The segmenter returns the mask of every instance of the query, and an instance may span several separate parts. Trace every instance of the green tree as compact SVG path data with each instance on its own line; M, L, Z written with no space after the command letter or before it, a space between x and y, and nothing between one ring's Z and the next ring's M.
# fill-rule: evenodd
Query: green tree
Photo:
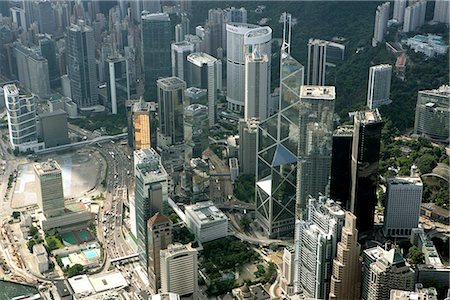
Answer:
M67 277L69 278L75 276L80 275L84 273L84 267L80 264L76 264L68 268L67 273Z
M420 157L417 159L416 164L422 174L424 174L431 173L433 169L437 166L437 162L435 158L435 157L430 154L424 154L424 155Z
M12 214L12 218L16 219L20 218L21 213L18 211L14 211Z
M36 227L32 226L31 226L29 230L29 235L34 237L36 234L37 236L38 230Z
M244 230L248 230L250 227L251 222L252 224L252 220L246 216L245 216L241 218L240 223L240 224Z
M424 255L417 246L411 246L413 247L409 248L407 255L407 258L411 264L420 264L424 262Z
M29 240L27 243L27 247L30 252L33 253L33 246L37 244L35 240L33 239Z

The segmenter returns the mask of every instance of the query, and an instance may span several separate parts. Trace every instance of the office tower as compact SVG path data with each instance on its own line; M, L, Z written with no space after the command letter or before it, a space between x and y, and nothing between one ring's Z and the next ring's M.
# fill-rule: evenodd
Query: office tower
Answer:
M154 0L150 1L142 0L142 10L151 13L160 13L161 11L161 1L159 0Z
M175 41L178 42L184 41L186 34L187 36L190 32L190 21L186 13L181 13L181 23L177 24L175 27Z
M321 195L329 194L329 185L331 168L331 164L333 125L335 90L334 86L300 86L299 133L298 163L297 168L298 175L297 182L297 207L296 212L297 218L301 218L305 216L307 203L309 197L317 197Z
M268 68L269 60L266 54L261 54L258 48L255 48L252 53L247 54L245 58L245 69L244 102L244 119L247 120L253 117L259 118L261 120L265 120L268 116L268 100L270 92L270 69Z
M142 14L142 33L141 37L142 43L142 54L144 66L143 66L145 89L146 94L145 99L147 101L154 101L157 97L157 92L156 81L160 78L170 76L171 72L171 25L169 15L164 13L146 14ZM150 1L146 1L143 3L152 2Z
M279 112L260 123L258 127L257 143L256 192L256 209L255 214L257 223L262 229L265 235L270 237L285 236L291 236L294 228L297 178L297 158L300 130L299 126L300 88L303 84L304 76L304 67L286 52L281 50L280 79L280 97Z
M418 98L416 106L415 115L414 133L429 139L439 141L447 141L449 137L450 103L450 85L443 85L437 89L418 91Z
M216 122L217 98L218 92L222 87L222 62L204 52L197 52L189 55L187 59L190 64L189 67L189 81L192 86L203 89L207 89L208 93L209 126L212 127Z
M294 273L295 263L294 265L295 253L294 248L290 247L285 247L283 253L282 272L280 282L280 288L283 294L289 296L293 294L294 290L293 283L294 285Z
M326 49L326 57L325 62L327 67L336 67L336 63L337 64L345 59L345 53L346 45L339 43L330 41L326 41L327 44Z
M374 109L379 107L383 105L391 103L390 96L390 91L392 71L392 66L388 64L380 64L382 65L371 66L369 70L368 90L367 97L367 107L370 109Z
M184 104L184 91L186 88L186 83L177 77L160 78L157 82L158 115L159 119L158 134L158 146L163 147L182 143L184 138L183 120Z
M137 234L136 236L139 256L139 260L144 270L148 271L148 243L147 222L153 215L159 212L163 213L164 206L168 198L168 175L161 163L160 157L155 150L150 148L141 150L134 151L135 192L135 215Z
M22 94L16 86L12 84L8 84L3 87L3 92L4 96L8 122L8 130L10 143L13 150L26 151L33 148L37 142L36 115L35 101L33 96L29 94Z
M238 152L239 168L241 174L248 174L254 175L256 171L257 149L257 142L258 126L260 123L259 119L255 118L250 118L246 120L240 118L239 125L239 148Z
M416 173L416 166L411 166L411 173L409 177L398 177L388 178L387 183L386 199L385 203L383 231L385 236L400 237L409 237L411 234L411 230L418 227L422 198L423 186L421 178Z
M61 169L58 163L54 160L48 160L48 161L34 164L34 170L39 182L39 190L38 203L43 213L47 218L51 217L58 216L64 213L65 206L64 205L64 198Z
M128 61L126 58L118 56L112 57L112 56L106 60L107 68L106 76L107 82L107 102L105 106L109 108L112 114L117 114L118 110L118 107L123 107L126 101L130 99L130 87L129 68Z
M13 36L13 32L10 26L4 25L0 25L0 74L5 76L8 78L13 78L13 68L15 64L11 58L11 45L14 41ZM0 2L1 6L3 2Z
M351 171L351 159L353 135L353 125L347 125L345 126L340 126L334 131L332 143L331 166L330 194L330 198L341 203L341 205L344 209L348 209L350 202Z
M387 251L378 246L363 251L363 265L362 290L361 299L368 300L389 299L391 290L396 289L413 290L415 281L415 272L405 260L398 250L394 249Z
M28 48L19 43L15 43L13 48L16 59L18 78L23 87L27 90L35 94L40 98L48 98L50 94L50 86L48 62L36 49Z
M227 96L228 108L235 111L243 111L245 103L245 53L252 53L255 49L259 49L260 55L266 55L268 59L267 66L269 75L271 67L271 49L272 29L266 26L264 27L243 23L233 23L231 24L226 24L227 44ZM267 79L269 88L270 86L270 74Z
M38 115L40 132L40 136L46 148L58 146L70 143L70 140L68 136L68 130L67 113L61 109L57 109L56 111L43 113Z
M450 9L450 3L447 1L436 1L435 4L434 12L433 21L441 23L448 24L450 23L450 17L449 13Z
M12 20L13 23L17 25L17 28L21 29L21 32L27 31L28 27L27 20L25 12L25 10L19 7L11 7L10 9L10 13Z
M219 52L221 52L224 47L224 36L223 27L224 13L222 9L218 8L216 9L210 9L208 12L208 18L204 30L204 51L212 56L217 57Z
M309 39L308 44L308 55L307 78L307 84L312 85L325 86L326 65L327 51L327 46L328 42L323 40L315 39Z
M201 89L194 87L190 87L185 90L185 97L187 105L194 104L201 104L206 105L208 104L207 93L207 89Z
M352 146L351 177L350 210L357 218L357 228L360 233L373 229L375 207L377 203L376 188L377 190L378 168L380 147L381 131L383 123L378 109L369 111L359 111L355 113L354 120L354 130Z
M375 18L374 33L372 40L372 46L375 47L380 43L383 42L385 34L386 34L389 16L390 4L390 2L386 2L383 4L378 6L376 12Z
M44 35L40 37L39 42L40 52L43 57L47 60L48 66L48 72L49 76L50 86L52 88L58 87L60 84L60 73L58 69L56 54L56 44L54 40L48 35Z
M359 259L361 248L360 244L358 242L358 232L356 228L356 218L352 213L347 211L345 214L345 224L342 230L341 240L338 243L336 256L333 260L333 265L330 289L329 298L330 300L339 299L356 300L360 298L361 275L361 264Z
M186 82L189 87L190 83L188 79L189 70L188 63L187 59L188 55L194 52L194 44L186 41L180 41L182 42L172 43L171 46L172 55L171 53L172 67L172 76L175 76Z
M160 262L160 251L166 249L172 242L172 223L169 218L159 213L157 213L148 220L147 224L148 240L147 238L148 248L148 258L149 264L148 273L150 286L154 293L157 293L161 285Z
M394 2L393 17L399 24L403 24L404 20L406 6L407 4L407 0L395 0Z
M308 218L303 220L297 220L294 241L295 252L294 289L294 293L303 293L307 299L325 299L329 293L332 270L331 265L336 254L337 244L340 238L345 214L339 205L332 200L322 196L318 199L310 198L308 205Z
M180 295L181 296L187 296L193 294L193 298L196 299L196 295L198 290L198 274L197 251L196 249L192 248L191 244L184 245L180 244L172 244L160 252L161 266L161 290L163 293L172 292Z
M189 163L192 158L201 158L203 151L207 149L209 145L209 126L208 107L200 104L191 104L184 109L184 128L185 160L186 163Z
M55 34L56 24L55 16L52 5L51 1L36 1L34 4L34 11L35 19L38 25L39 33L44 34L44 33L49 34Z
M151 147L156 148L157 135L156 112L156 103L152 102L145 102L141 99L134 103L131 109L132 145L133 149L136 150L147 149Z
M419 0L414 2L408 6L406 7L405 11L403 27L403 32L408 32L417 30L420 27L425 23L425 18L427 1L423 0Z
M78 20L78 24L71 24L66 33L66 43L67 67L70 80L71 96L72 100L76 103L79 110L87 109L98 104L98 94L95 55L95 46L94 33L91 27L85 24L84 20Z
M224 8L224 22L228 24L229 23L247 23L247 10L243 7L239 8L232 7L228 8Z

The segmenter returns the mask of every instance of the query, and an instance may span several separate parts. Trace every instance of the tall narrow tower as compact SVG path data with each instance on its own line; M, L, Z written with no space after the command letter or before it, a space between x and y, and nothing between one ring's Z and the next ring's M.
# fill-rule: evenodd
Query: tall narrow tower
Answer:
M345 212L345 225L342 230L341 240L338 244L336 257L333 261L333 267L329 299L340 299L357 300L360 296L360 287L361 283L360 279L361 273L361 264L359 258L361 247L357 241L358 237L358 232L356 229L356 217L350 212Z
M325 86L326 63L327 51L327 46L328 42L323 40L315 39L310 39L308 43L308 54L307 77L307 84L312 85Z

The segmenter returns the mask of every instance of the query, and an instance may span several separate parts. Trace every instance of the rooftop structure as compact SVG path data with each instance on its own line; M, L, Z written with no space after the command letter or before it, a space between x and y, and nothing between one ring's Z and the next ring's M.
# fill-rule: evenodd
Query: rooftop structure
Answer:
M424 54L429 57L432 57L436 55L442 55L447 53L449 47L441 36L431 34L426 35L417 35L413 37L407 39L403 41L407 45L416 52L420 52Z
M214 205L212 201L207 201L203 202L199 202L193 205L185 206L186 221L187 225L201 242L206 242L224 237L228 235L228 220L225 214Z

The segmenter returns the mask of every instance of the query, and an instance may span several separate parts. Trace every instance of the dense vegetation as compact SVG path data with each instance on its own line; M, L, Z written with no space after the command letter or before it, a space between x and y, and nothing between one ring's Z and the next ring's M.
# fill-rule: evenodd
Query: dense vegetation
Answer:
M240 200L245 202L252 203L254 202L255 194L255 176L253 175L240 175L235 182L233 186L233 192L236 198Z
M89 131L93 131L104 127L108 135L114 135L118 134L123 133L123 129L127 127L127 120L124 112L116 115L96 115L92 117L73 119L69 119L70 123L71 123Z

